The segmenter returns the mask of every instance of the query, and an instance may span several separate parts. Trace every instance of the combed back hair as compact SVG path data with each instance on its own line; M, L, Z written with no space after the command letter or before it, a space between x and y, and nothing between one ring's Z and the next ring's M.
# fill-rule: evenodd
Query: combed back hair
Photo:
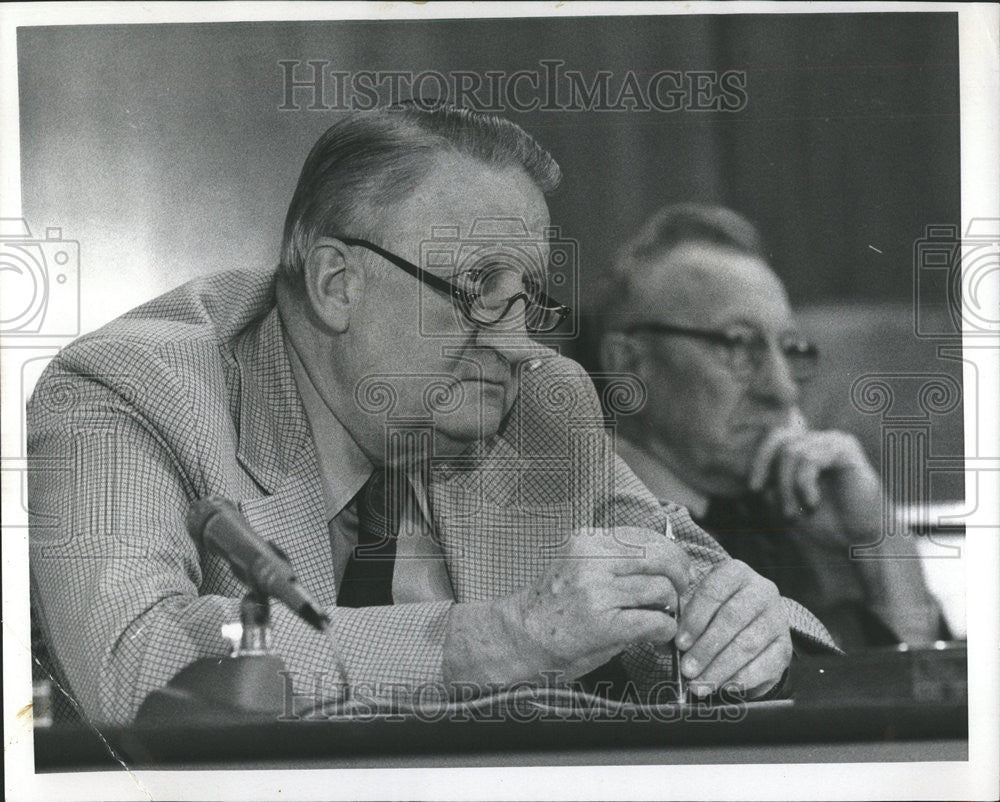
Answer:
M766 260L766 256L760 234L750 221L733 210L717 205L687 203L666 206L654 213L631 240L620 251L618 259L619 263L651 260L680 245L696 242L731 248L751 256Z
M316 238L324 236L350 236L376 239L385 214L427 176L433 165L433 157L440 153L461 153L497 169L516 167L523 169L544 194L557 188L562 174L553 157L519 126L503 117L444 104L417 101L348 115L329 128L314 145L306 159L285 220L279 267L283 275L294 280L300 279L305 257Z
M697 243L732 249L743 254L767 261L767 254L760 234L751 222L733 210L719 205L685 203L665 206L654 213L631 239L618 252L612 270L613 300L608 322L618 324L621 318L633 305L636 294L647 291L646 273L656 261L678 247L693 243Z

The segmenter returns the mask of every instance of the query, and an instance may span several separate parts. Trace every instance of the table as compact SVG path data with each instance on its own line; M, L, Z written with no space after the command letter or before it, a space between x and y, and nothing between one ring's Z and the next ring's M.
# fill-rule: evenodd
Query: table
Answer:
M705 705L667 706L623 719L595 711L536 708L526 713L473 711L444 718L407 716L371 717L361 720L308 720L199 727L131 727L101 731L54 728L35 732L36 771L50 771L121 768L118 757L130 767L193 768L297 768L785 762L847 762L967 760L968 709L965 647L940 645L938 649L902 651L881 650L850 657L808 657L795 664L792 699L710 707Z

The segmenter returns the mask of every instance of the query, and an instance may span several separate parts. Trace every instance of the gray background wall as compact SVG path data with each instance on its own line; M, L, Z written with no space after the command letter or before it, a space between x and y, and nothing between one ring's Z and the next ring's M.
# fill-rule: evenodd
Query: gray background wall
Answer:
M795 306L820 308L806 319L834 359L809 403L817 416L847 409L850 378L880 368L959 372L911 334L912 247L927 225L960 220L958 66L956 17L948 14L831 14L406 22L377 22L25 28L18 32L24 216L36 230L55 225L81 244L82 326L86 330L189 278L211 271L275 263L284 212L307 149L339 112L283 111L282 59L325 59L333 70L535 70L542 59L562 59L567 69L648 75L661 70L741 70L747 73L748 108L740 112L507 112L553 152L567 176L550 203L553 220L580 243L584 313L598 313L603 271L618 244L656 207L675 200L706 200L729 204L758 222ZM960 411L935 422L939 448L953 452L961 447ZM566 349L586 362L590 346L585 338ZM871 428L872 421L847 412L845 424ZM951 484L946 496L961 492L960 478ZM876 450L877 429L865 439Z

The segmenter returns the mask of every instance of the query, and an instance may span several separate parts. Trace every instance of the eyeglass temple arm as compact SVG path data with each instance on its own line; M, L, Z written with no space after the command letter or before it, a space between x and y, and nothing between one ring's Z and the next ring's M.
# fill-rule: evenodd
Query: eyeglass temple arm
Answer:
M338 237L344 244L355 245L367 248L406 272L445 294L462 298L469 300L469 295L454 284L431 273L385 249L365 239L346 237ZM570 308L560 303L544 292L540 292L540 296L545 299L547 309L557 310L564 318L570 313ZM530 302L530 298L525 293L519 293L509 299L507 310L521 297Z
M724 345L732 345L731 337L721 332L690 327L684 327L658 323L645 323L626 328L623 333L630 334L646 331L657 333L675 334L691 336ZM815 359L819 357L819 347L814 343L802 340L791 345L795 350L795 352ZM786 345L783 350L786 354L789 349Z
M448 296L456 296L460 297L465 294L452 283L433 274L381 247L364 239L345 237L337 237L346 244L360 246L370 250L424 283Z
M661 333L694 336L725 345L731 344L731 337L721 332L689 327L685 327L656 323L646 323L629 327L623 333L630 334L646 331Z

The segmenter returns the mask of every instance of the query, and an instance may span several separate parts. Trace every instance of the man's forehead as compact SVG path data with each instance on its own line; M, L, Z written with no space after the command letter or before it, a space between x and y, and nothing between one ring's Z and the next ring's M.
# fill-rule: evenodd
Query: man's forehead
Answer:
M641 296L648 307L656 309L657 317L670 317L671 321L691 325L713 325L742 320L752 323L785 326L791 323L791 313L783 285L767 264L759 258L725 247L704 243L689 243L677 247L651 260L641 274L647 283Z
M526 234L537 240L550 224L548 210L543 194L524 170L518 167L496 168L460 154L443 154L436 157L428 174L398 206L396 212L398 222L409 234L432 236L432 229L454 227L461 238L469 237L475 229L478 234L504 239Z

